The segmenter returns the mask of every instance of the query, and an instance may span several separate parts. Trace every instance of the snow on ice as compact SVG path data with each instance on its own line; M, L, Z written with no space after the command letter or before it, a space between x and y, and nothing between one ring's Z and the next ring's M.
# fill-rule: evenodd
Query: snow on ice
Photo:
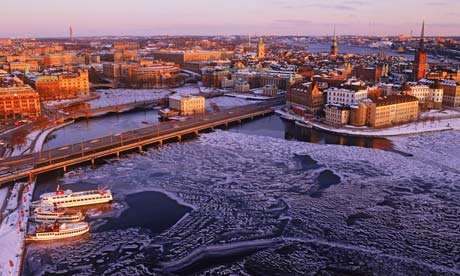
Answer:
M170 144L141 155L131 155L118 162L109 162L95 170L81 169L63 179L61 184L68 187L83 182L102 185L108 181L118 201L122 202L124 196L138 191L163 190L195 207L190 213L168 229L158 234L135 228L91 233L91 239L69 244L57 244L50 247L32 245L26 258L26 270L32 274L40 274L42 270L55 271L65 268L69 273L160 275L169 269L168 264L181 263L180 273L202 275L222 275L227 274L248 275L254 272L265 275L409 275L460 275L460 241L458 217L460 213L460 146L460 132L453 131L392 139L398 152L384 151L365 148L312 144L259 136L220 131L200 136L198 140L177 144ZM232 262L218 263L206 262L207 255L231 258L237 253L224 248L238 248L238 244L251 245L251 241L271 241L282 241L263 247L244 248L253 253L239 256ZM153 201L149 208L158 208Z

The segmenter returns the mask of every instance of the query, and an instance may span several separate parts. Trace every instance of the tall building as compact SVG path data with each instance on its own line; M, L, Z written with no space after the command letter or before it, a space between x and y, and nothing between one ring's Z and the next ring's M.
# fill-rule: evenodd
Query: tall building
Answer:
M421 36L419 44L419 47L415 53L413 71L413 75L414 81L417 81L421 79L426 77L427 71L427 54L424 47L424 22L423 20L422 27Z
M71 25L69 28L69 35L70 41L73 41L73 29Z
M37 92L32 89L31 87L26 85L27 86L11 87L0 87L0 119L7 120L5 119L10 119L29 118L34 117L36 118L40 116L41 109L40 108L39 96Z
M265 58L265 45L264 45L262 37L260 35L258 44L257 49L257 57L260 58Z
M331 47L331 56L335 57L336 56L338 55L338 45L335 29L334 27L334 32L333 39Z
M76 73L64 73L52 75L46 75L38 77L35 82L35 87L40 96L40 100L44 101L49 100L55 100L70 99L80 97L85 97L89 96L90 92L89 81L89 76L88 71L84 70L85 71L79 71Z

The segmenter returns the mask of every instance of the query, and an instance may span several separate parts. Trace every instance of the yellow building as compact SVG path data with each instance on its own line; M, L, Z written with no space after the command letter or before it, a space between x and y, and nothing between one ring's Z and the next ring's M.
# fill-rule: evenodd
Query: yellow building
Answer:
M169 97L169 107L172 109L180 112L180 115L184 116L203 113L205 112L205 98L201 96L197 96L183 95L185 96L178 95L174 95Z
M457 82L449 80L446 80L441 83L444 89L443 100L443 104L449 106L456 107L460 107L460 84Z
M89 96L90 92L88 71L79 71L76 73L66 73L54 75L46 75L38 77L35 82L35 86L40 96L41 100L47 100L68 99L80 97L84 97Z
M29 86L18 86L14 87L0 87L0 119L13 119L39 117L41 111L40 106L39 97L38 93Z
M407 95L393 95L385 98L381 98L373 101L374 102L364 102L368 107L368 124L372 127L379 127L390 126L394 124L409 122L417 119L419 112L419 101L416 97Z
M65 95L69 95L69 97L82 97L89 96L90 87L89 86L89 80L88 71L79 71L76 73L72 73L62 74L58 76L59 80L60 91Z

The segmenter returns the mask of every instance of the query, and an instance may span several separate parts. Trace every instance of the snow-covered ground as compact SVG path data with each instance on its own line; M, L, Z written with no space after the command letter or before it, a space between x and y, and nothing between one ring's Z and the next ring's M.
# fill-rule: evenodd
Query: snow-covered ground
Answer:
M329 125L324 124L313 121L311 122L314 127L339 134L352 135L366 137L384 137L417 134L432 132L452 130L460 130L460 118L456 118L454 119L445 119L430 121L425 121L414 123L406 124L389 128L379 129L347 126L345 127L336 127Z
M10 155L8 156L19 156L24 154L30 152L34 142L41 133L43 131L39 130L35 130L26 135L25 144L21 145L14 146L14 148Z
M252 104L260 102L261 101L250 100L246 100L244 99L231 97L221 96L222 97L217 97L206 99L206 108L212 110L211 104L213 103L217 104L218 107L223 109L241 106Z
M226 93L225 96L233 97L242 99L259 100L266 100L273 99L273 97L271 97L260 95L247 94L239 93Z
M387 128L356 127L354 126L348 125L340 127L322 123L314 120L310 122L315 128L338 134L365 137L386 137L410 135L433 132L455 130L460 130L460 113L456 111L448 110L442 112L434 110L420 115L423 119L432 118L432 120L426 120L414 123L410 123ZM286 112L281 110L277 110L276 113L285 116L290 119L302 122L304 121L303 117L292 112Z
M4 203L8 194L8 192L9 188L7 187L2 187L4 188L0 188L0 209L2 205L3 206Z
M448 109L446 110L431 110L420 114L420 117L423 118L443 118L443 117L447 118L456 116L460 116L460 110Z
M156 99L163 98L171 94L171 91L164 89L111 89L107 90L100 90L96 92L100 95L100 98L87 102L91 105L91 109L117 105L154 100Z
M460 149L456 141L460 141L460 132L456 131L393 138L396 148L407 154L364 148L313 144L238 133L218 131L210 134L202 134L200 139L186 143L170 144L141 155L132 155L118 163L110 161L97 169L80 169L62 179L61 184L69 187L83 183L101 184L109 182L116 196L115 203L123 205L124 196L139 191L164 190L195 207L190 213L169 229L159 234L143 231L138 227L113 231L92 231L91 240L50 246L31 245L26 262L31 274L65 269L69 273L96 273L145 275L152 271L177 272L170 264L181 264L180 268L187 269L196 264L204 266L198 275L250 275L256 272L260 275L336 275L460 275L460 241L458 215L460 211ZM253 254L234 256L231 249L239 248L243 244L245 250L252 250ZM226 257L226 262L213 264L205 261L206 256ZM257 241L268 241L268 247L257 247ZM153 201L148 208L159 208Z
M28 192L24 189L23 193L19 188L27 185L24 183L16 183L12 191L12 194L9 199L9 203L15 200L14 208L7 212L6 211L0 226L0 276L15 275L21 275L20 267L24 246L24 237L25 239L29 213L29 208L32 197L32 193L35 184L33 182L29 187Z

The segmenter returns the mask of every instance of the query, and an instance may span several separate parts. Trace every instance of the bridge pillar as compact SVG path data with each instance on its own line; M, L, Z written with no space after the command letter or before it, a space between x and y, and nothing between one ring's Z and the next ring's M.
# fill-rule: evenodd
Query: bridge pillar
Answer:
M251 116L251 120L254 120L254 116Z
M67 166L63 166L63 170L65 174L67 171Z
M225 127L227 130L228 126L228 122L225 123Z
M242 122L241 118L240 120L239 118L238 123L241 124Z
M179 142L183 141L182 140L182 136L181 135L177 135L179 136L177 137Z
M91 168L94 168L95 164L95 159L91 159Z
M142 145L139 145L138 147L139 153L143 153Z
M197 130L194 132L196 137L199 137L199 131Z
M159 145L162 146L163 144L163 140L159 140Z
M116 157L119 158L120 158L120 152L116 152Z

